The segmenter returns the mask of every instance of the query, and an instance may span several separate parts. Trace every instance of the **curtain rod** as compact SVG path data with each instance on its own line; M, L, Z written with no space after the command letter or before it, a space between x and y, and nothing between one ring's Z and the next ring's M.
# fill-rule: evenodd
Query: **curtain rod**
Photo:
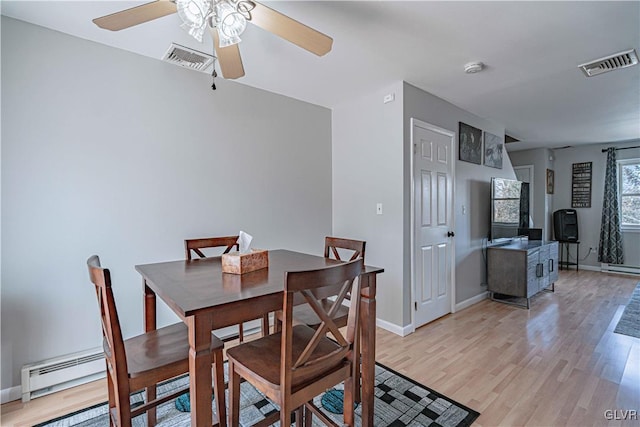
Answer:
M616 152L618 150L632 149L636 148L640 148L640 146L633 146L629 147L615 148ZM607 152L608 149L602 149L602 153Z

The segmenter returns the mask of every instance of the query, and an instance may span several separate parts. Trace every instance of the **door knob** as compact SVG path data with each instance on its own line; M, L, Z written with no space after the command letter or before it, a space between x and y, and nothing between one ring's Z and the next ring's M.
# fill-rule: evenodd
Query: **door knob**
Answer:
M448 231L447 233L447 237L454 237L455 235L456 234L452 231Z

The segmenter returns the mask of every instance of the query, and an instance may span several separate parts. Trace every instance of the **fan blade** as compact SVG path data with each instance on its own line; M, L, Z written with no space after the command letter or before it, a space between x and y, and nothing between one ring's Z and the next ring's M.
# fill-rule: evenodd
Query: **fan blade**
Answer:
M216 54L221 70L222 74L225 79L236 79L244 76L245 74L240 54L238 45L236 44L225 47L219 47L219 37L217 29L209 27L209 30L213 38Z
M143 23L177 12L177 8L174 2L167 0L156 0L156 1L121 11L108 15L94 19L93 22L100 28L116 31L131 27Z
M333 41L332 38L289 17L285 15L259 3L255 2L255 7L250 12L251 17L250 22L294 44L319 56L323 56L331 50Z

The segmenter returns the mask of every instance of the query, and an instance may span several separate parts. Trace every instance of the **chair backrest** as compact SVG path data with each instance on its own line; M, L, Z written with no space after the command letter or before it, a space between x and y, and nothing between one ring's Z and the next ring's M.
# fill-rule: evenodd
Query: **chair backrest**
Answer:
M107 367L107 375L110 375L114 386L114 390L116 401L128 400L129 392L128 374L126 354L120 325L111 285L110 270L101 267L100 260L97 255L93 255L87 260L87 264L91 281L95 285L95 289L99 307L103 336L103 347L106 359Z
M345 297L348 293L360 295L360 282L358 278L363 268L363 260L360 259L317 270L292 272L287 272L285 276L285 288L283 306L283 321L281 345L282 356L281 363L281 385L291 384L294 379L300 381L312 378L344 362L345 358L352 357L355 342L358 338L357 330L359 318L360 298L353 298L350 304L346 331L344 336L333 320ZM307 302L321 320L320 324L307 342L293 342L293 306L302 301ZM335 294L336 298L327 306L318 298L317 294L322 294L322 299ZM331 332L337 345L326 346L326 332Z
M227 236L225 237L216 237L192 239L185 239L185 256L187 260L192 260L192 252L196 254L201 258L206 258L206 255L202 251L202 249L224 247L223 254L229 253L232 249L239 250L238 236Z
M350 261L360 258L365 259L365 252L366 242L364 241L333 237L325 237L325 241L324 256L327 258L333 258L342 261L339 250L353 251L349 260Z

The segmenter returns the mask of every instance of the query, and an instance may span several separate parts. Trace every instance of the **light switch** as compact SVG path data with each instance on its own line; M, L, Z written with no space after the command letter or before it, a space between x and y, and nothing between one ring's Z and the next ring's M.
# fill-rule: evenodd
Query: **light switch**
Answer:
M462 205L462 215L465 215L466 213L466 206L464 205Z
M383 212L382 207L382 203L377 203L376 208L376 214L378 215L382 215Z

